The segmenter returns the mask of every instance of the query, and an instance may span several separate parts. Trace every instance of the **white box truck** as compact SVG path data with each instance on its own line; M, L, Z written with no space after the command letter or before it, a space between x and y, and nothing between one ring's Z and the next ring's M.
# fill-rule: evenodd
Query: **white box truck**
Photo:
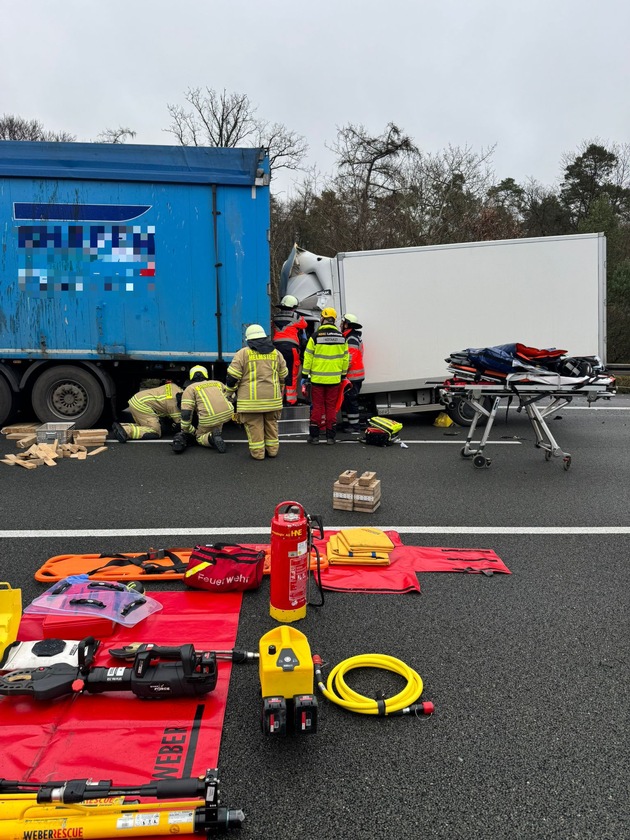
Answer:
M340 314L353 312L363 326L365 378L361 396L371 401L370 409L382 415L441 410L438 388L448 376L445 360L453 351L517 342L540 348L561 348L576 356L598 355L605 365L606 341L606 242L604 234L597 233L340 253L333 257L321 257L295 246L281 272L280 293L295 295L300 309L315 319L324 306L334 306ZM455 421L467 423L471 415L464 404L455 404L447 409Z

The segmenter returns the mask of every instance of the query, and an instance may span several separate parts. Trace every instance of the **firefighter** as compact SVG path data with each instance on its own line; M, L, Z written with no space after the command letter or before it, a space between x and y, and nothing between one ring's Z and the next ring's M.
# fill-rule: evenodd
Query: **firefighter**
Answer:
M360 433L359 395L365 376L363 357L364 347L362 337L362 326L354 314L346 313L342 318L341 331L348 345L350 362L347 374L347 379L350 383L344 392L341 414L342 422L341 430L355 434Z
M172 381L154 388L140 391L130 398L129 405L134 423L113 423L112 434L119 442L124 443L128 440L146 440L159 439L162 433L160 419L169 420L178 427L181 421L180 405L182 389Z
M228 392L236 392L236 401L237 421L244 424L248 440L250 455L257 460L262 460L265 456L276 457L279 450L278 422L282 409L282 397L283 385L288 372L286 363L280 351L276 349L261 325L251 324L245 332L246 346L237 352L228 368L226 380Z
M181 432L173 437L173 450L177 453L184 451L188 442L188 436L194 435L196 442L202 446L215 448L221 454L226 453L226 445L222 435L223 424L232 418L233 410L231 402L227 399L225 385L218 381L209 379L207 368L196 364L189 372L190 383L183 392L181 402ZM193 416L196 411L197 425L193 426Z
M341 386L349 367L349 353L347 341L336 326L337 313L333 307L322 309L320 325L316 332L309 340L305 350L302 383L305 387L310 379L311 391L311 406L308 443L319 444L320 429L325 430L327 444L334 444L336 437L336 417Z
M303 351L305 344L305 334L308 324L306 320L295 308L298 304L297 298L291 295L285 295L280 302L278 313L273 317L273 328L272 339L274 345L284 357L288 371L285 387L284 401L286 405L293 405L297 404L298 388L298 382Z

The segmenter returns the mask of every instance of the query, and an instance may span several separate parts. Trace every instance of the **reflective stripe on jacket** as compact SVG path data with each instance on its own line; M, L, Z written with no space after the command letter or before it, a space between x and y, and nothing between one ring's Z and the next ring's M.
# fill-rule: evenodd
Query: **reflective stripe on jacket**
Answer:
M350 362L347 374L347 378L352 381L360 380L364 380L365 374L363 359L364 348L361 331L352 328L342 332L345 337L349 348Z
M174 383L168 383L158 387L141 391L130 398L129 402L129 406L134 408L136 412L161 417L169 417L178 423L180 422L180 412L176 398L177 394L182 393L182 389Z
M345 339L338 329L333 324L323 324L309 340L304 354L303 371L304 376L310 376L312 384L338 384L346 375L349 365L349 354L348 345Z
M225 396L225 386L220 382L213 379L189 384L183 393L181 405L182 425L182 431L188 432L193 428L191 423L194 410L196 410L198 418L198 427L208 427L219 426L231 419L234 409Z
M269 353L259 353L246 346L236 353L227 371L227 376L238 382L230 390L235 390L237 395L237 411L245 413L254 412L258 413L282 409L282 387L288 372L286 363L281 353L275 349Z

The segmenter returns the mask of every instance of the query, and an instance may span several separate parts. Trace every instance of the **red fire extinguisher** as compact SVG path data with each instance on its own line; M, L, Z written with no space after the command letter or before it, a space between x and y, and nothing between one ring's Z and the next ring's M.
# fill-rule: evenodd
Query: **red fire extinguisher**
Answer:
M308 579L310 560L311 533L309 518L301 504L293 501L285 501L276 506L271 523L270 613L271 617L279 621L289 623L306 617ZM320 521L320 530L323 535Z

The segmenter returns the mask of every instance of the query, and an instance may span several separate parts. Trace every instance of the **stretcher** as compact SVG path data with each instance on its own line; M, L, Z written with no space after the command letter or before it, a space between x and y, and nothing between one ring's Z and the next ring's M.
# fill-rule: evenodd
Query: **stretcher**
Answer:
M491 461L484 452L502 399L507 401L507 405L516 400L518 404L517 412L524 410L535 433L535 447L544 450L545 461L555 457L562 458L564 470L571 468L572 454L563 450L554 437L546 421L547 417L573 401L576 397L585 397L588 403L603 399L610 399L615 393L615 378L599 373L587 376L565 376L552 372L523 371L507 374L495 371L486 371L481 377L478 369L464 365L450 364L449 369L454 378L447 380L440 392L443 403L447 405L457 398L465 401L474 413L465 444L461 451L462 458L471 458L475 468L490 467ZM486 422L481 436L476 438L478 425L484 416Z

